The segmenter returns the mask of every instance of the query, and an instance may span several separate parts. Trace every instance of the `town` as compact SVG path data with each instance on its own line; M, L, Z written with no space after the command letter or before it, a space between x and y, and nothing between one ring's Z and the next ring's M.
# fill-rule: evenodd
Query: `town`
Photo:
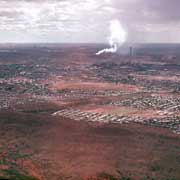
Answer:
M19 171L25 168L34 168L38 171L32 175L41 180L48 179L52 176L57 177L65 177L74 171L85 177L86 173L96 174L113 169L110 173L117 174L116 170L120 169L127 176L143 178L148 174L152 177L178 177L179 168L179 156L175 155L179 149L180 121L180 69L179 52L176 48L169 55L168 46L164 49L163 53L157 54L157 48L133 48L133 54L109 54L95 55L98 49L101 49L101 45L91 44L81 45L45 44L34 45L0 45L0 129L1 134L0 147L0 176L3 168L14 168ZM19 165L19 161L27 162L22 153L27 154L32 165ZM131 167L127 161L145 167L144 173L140 173L140 169L135 169L136 165ZM168 164L158 159L160 153L162 159L168 158ZM59 172L53 172L54 167L62 170ZM95 159L99 159L98 163L91 166ZM127 166L120 166L121 162L126 162ZM86 156L80 156L80 150ZM11 149L9 155L6 149ZM103 156L98 156L101 150ZM131 154L135 154L138 160ZM126 46L127 52L130 47ZM139 172L137 176L134 171ZM169 166L173 166L173 171ZM91 160L86 161L87 157Z

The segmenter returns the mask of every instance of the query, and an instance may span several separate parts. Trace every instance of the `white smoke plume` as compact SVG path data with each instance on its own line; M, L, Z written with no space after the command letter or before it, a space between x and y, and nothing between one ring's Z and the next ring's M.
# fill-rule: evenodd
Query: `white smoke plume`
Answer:
M101 50L95 54L98 55L105 53L113 53L117 52L118 48L124 43L125 43L125 42L127 38L127 34L126 32L119 21L117 20L112 20L110 23L110 37L108 38L109 40L110 48L108 48Z

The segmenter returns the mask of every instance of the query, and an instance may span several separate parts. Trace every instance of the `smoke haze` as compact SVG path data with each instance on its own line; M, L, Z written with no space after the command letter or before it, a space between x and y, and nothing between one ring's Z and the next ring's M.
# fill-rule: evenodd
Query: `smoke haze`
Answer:
M105 53L113 53L117 52L118 48L124 43L125 43L125 42L127 38L127 33L122 26L120 22L116 19L117 20L112 20L110 23L110 33L109 42L110 48L107 48L100 51L95 54L98 55Z

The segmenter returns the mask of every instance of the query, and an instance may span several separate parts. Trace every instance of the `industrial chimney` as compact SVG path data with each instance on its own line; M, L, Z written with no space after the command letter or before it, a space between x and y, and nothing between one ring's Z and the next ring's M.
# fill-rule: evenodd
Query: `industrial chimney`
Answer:
M133 47L130 47L129 50L129 54L131 58L133 55Z

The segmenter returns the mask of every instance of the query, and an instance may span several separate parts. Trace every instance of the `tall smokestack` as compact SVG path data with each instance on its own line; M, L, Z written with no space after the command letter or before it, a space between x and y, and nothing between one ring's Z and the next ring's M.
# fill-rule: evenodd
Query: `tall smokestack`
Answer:
M131 58L133 55L133 47L130 46L129 50L129 54Z

